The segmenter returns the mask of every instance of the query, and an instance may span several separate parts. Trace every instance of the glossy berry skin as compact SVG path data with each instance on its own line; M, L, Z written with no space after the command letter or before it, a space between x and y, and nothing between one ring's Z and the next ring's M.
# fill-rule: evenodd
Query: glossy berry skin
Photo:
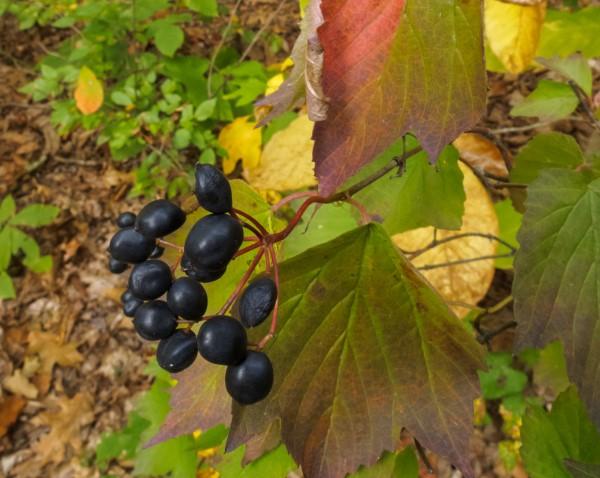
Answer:
M165 301L157 301L145 302L140 306L135 313L135 317L133 323L136 331L142 338L152 341L165 339L171 336L175 331L177 326L176 317L170 310Z
M188 277L183 277L174 281L168 291L167 296L167 303L170 309L178 316L188 320L197 321L201 320L206 310L208 302L207 294L201 284L194 280Z
M197 340L199 353L208 361L216 364L227 365L234 365L243 361L246 355L247 339L246 332L243 326L236 320L227 316L215 316L206 321L199 331Z
M257 326L263 322L273 310L277 297L277 289L273 280L268 277L263 277L255 280L246 288L241 297L239 303L239 312L241 323L248 328Z
M148 260L148 261L135 265L129 278L129 289L138 299L149 300L156 299L165 293L171 285L172 281L172 275L170 267L164 262L159 260Z
M157 238L165 236L175 231L184 224L186 217L185 213L179 207L167 200L160 199L151 202L144 206L137 216L135 224L135 229L147 237Z
M213 270L202 268L194 267L191 261L188 257L184 255L181 262L181 267L187 276L196 281L205 283L212 282L218 279L224 275L226 271L226 267L221 269Z
M136 217L135 213L129 212L124 212L117 217L116 223L119 228L122 228L133 227L135 223Z
M124 315L128 317L134 317L138 309L144 302L143 300L133 297L123 302L123 307L122 307Z
M128 265L126 262L122 262L110 256L109 260L108 267L111 273L115 274L119 274L123 272L127 269Z
M246 358L243 362L238 365L234 365L227 368L225 381L227 390L234 400L243 405L249 405L262 400L268 395L272 388L274 376L272 364L270 360L264 353L255 351L248 351Z
M143 235L132 228L125 228L118 231L113 237L110 242L109 251L112 257L122 262L135 263L140 263L146 260L152 252L155 246L155 240L149 237Z
M220 270L226 266L238 250L243 241L243 230L239 221L228 215L222 214L206 216L198 221L189 232L184 248L185 255L189 257L194 268L199 269Z
M135 298L134 294L128 289L120 296L121 303L124 303L134 298Z
M158 246L160 245L156 245L154 249L149 257L152 259L155 259L161 257L164 252L164 247Z
M218 169L210 165L202 164L196 166L195 173L195 194L200 205L202 207L210 212L217 214L223 214L232 210L232 192L231 187L227 179Z
M158 346L156 355L159 366L171 373L177 373L189 367L197 357L198 353L196 338L195 334L190 330L179 329L174 332L173 335L160 341Z

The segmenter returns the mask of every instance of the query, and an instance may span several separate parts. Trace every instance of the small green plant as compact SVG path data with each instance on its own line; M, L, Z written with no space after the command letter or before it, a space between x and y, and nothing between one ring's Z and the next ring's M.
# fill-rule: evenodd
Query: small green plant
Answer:
M15 202L12 196L8 194L0 204L0 299L11 299L16 297L14 286L8 271L12 256L20 256L23 264L33 272L40 273L49 271L52 267L52 257L48 255L42 255L36 240L19 228L23 227L36 228L50 224L56 217L61 210L53 205L31 204L17 212Z
M89 0L79 3L57 3L26 0L12 3L4 9L18 18L23 29L41 23L72 32L54 52L50 52L39 64L39 76L21 89L36 102L50 101L52 108L51 120L61 135L66 135L78 128L98 131L97 143L108 147L114 161L138 160L132 196L152 196L165 191L170 198L189 191L193 177L192 168L197 162L213 164L227 153L219 146L216 132L235 118L253 114L253 102L266 91L268 79L276 73L255 61L248 61L225 43L207 58L181 52L185 38L185 25L197 19L209 23L222 9L215 0L175 2L164 0L115 1L107 0ZM77 91L84 78L95 86L83 93L94 107L77 98ZM270 40L270 48L279 48L280 43ZM241 33L241 43L253 41Z

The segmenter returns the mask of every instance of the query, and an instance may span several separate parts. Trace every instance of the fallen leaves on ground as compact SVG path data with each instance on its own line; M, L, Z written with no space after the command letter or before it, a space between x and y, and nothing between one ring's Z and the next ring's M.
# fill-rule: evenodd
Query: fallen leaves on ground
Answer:
M36 382L41 392L46 393L49 388L53 368L56 363L62 366L71 366L75 365L83 360L82 356L77 350L77 345L73 343L63 343L61 339L56 335L51 333L38 331L31 331L28 337L28 353L39 355L41 362L39 373L36 378Z
M509 72L514 73L519 73L525 70L531 63L536 53L540 38L541 30L546 10L546 1L533 5L520 5L499 0L485 0L485 32L487 40L491 49Z
M486 295L494 276L494 259L486 259L422 271L423 274L448 303L459 317L465 316L470 309L456 304L457 302L475 305ZM435 236L439 242L454 236L467 233L480 233L498 236L499 226L494 206L485 188L470 169L460 162L460 167L464 176L464 185L466 196L463 224L459 231L451 231L438 229ZM412 263L417 267L461 261L482 257L493 256L497 249L497 242L483 237L469 236L446 242L430 249L415 257ZM402 249L408 251L416 251L427 247L434 238L434 227L425 227L394 235L394 242Z
M287 128L274 134L265 147L259 165L255 167L244 168L244 177L251 185L260 190L291 191L316 185L312 158L313 142L311 138L314 123L309 120L307 114L301 114L298 118L291 122Z
M509 173L501 152L497 146L491 141L482 135L475 133L463 133L452 143L458 151L461 159L474 168L481 170L482 172L501 177L508 177Z
M15 395L6 397L0 402L0 437L4 436L10 427L15 423L26 403L26 400L21 397Z

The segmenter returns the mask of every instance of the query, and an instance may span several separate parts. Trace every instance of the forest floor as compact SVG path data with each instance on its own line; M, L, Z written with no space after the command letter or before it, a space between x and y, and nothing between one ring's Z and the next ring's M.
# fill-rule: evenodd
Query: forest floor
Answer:
M61 478L99 476L99 472L87 465L102 434L122 427L137 395L149 386L149 378L142 372L152 353L152 347L139 340L134 333L131 321L121 313L118 300L123 290L122 278L108 273L106 250L109 239L115 228L114 219L120 212L139 209L141 202L126 198L132 184L131 163L118 164L110 161L106 148L97 146L94 133L80 131L61 138L49 123L50 107L45 104L33 104L17 90L35 77L35 62L60 41L62 33L48 28L37 28L20 33L14 20L2 16L0 25L0 198L11 192L19 207L33 202L50 203L60 207L62 213L54 224L34 233L43 251L54 256L53 272L43 275L31 274L15 260L10 269L18 292L18 300L0 302L0 476L23 478L45 476ZM518 77L510 75L490 75L488 113L481 125L492 129L515 127L508 113L512 103L533 89L537 78L533 72ZM501 465L496 444L504 435L495 424L478 431L473 441L472 458L478 477L510 477ZM199 25L187 31L196 53L206 55L219 40L219 28ZM272 1L255 1L239 14L245 27L257 31L270 15L274 6ZM291 42L297 32L296 1L268 27ZM511 152L523 145L537 129L505 132L500 136ZM580 124L562 120L551 128L582 138L590 134ZM487 299L490 303L506 295L508 278L500 273ZM497 338L494 348L507 348L512 336L510 331ZM437 476L459 476L441 463ZM254 57L271 63L277 59L266 57L259 44ZM518 467L511 476L525 476ZM125 463L122 473L127 477L128 469Z

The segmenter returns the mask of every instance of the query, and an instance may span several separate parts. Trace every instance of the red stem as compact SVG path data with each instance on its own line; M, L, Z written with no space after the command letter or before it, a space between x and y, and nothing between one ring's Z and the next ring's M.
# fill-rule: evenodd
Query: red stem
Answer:
M241 210L235 209L230 210L235 214L243 217L248 220L260 231L261 235L265 236L268 235L268 231L262 226L262 224L249 214Z
M271 323L268 334L259 342L258 347L259 350L262 350L273 337L277 328L278 314L280 291L280 284L279 271L276 254L272 244L267 245L267 252L270 256L273 264L274 278L277 294L276 302L275 303L272 314Z
M217 315L222 315L227 312L227 311L235 301L238 296L242 290L244 286L254 271L265 251L261 248L256 255L250 265L248 269L238 284L236 288L219 311Z
M240 257L241 256L249 252L262 246L261 242L257 241L256 242L246 247L239 250L238 251L234 256L234 258Z

